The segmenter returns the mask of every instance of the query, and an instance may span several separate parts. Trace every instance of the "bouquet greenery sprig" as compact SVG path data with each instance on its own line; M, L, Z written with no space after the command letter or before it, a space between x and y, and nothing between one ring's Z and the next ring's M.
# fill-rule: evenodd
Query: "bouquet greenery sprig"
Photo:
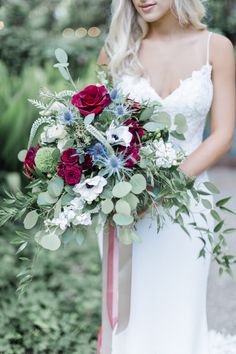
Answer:
M141 241L135 229L135 224L139 217L139 212L146 207L156 220L158 229L164 225L167 217L176 223L191 237L188 226L197 231L203 244L198 257L205 256L207 250L211 252L218 264L220 272L231 272L231 265L236 261L235 256L228 254L225 235L235 230L226 227L219 211L233 213L226 205L230 198L224 198L213 205L211 195L219 193L217 187L209 181L204 182L200 187L195 184L195 177L186 176L179 167L182 162L187 156L185 151L178 144L178 140L183 140L188 127L184 116L180 114L172 117L161 109L161 103L154 101L137 102L124 95L113 85L107 72L103 69L98 72L99 84L90 85L79 91L70 74L67 54L59 47L55 52L58 63L53 66L58 68L64 79L71 83L72 88L55 94L46 89L41 90L39 99L28 99L39 111L39 118L33 123L29 139L28 149L19 153L19 159L24 163L24 172L29 179L29 183L24 191L19 191L15 194L7 192L0 214L1 225L10 220L23 220L26 232L19 232L14 242L19 244L18 253L23 251L30 243L55 252L63 244L76 241L80 246L91 231L98 233L105 222L113 222L119 230L119 240L126 244ZM199 209L199 214L204 224L196 222L190 206L193 200L200 206L209 210L216 223L213 230L209 229L207 216ZM19 290L23 291L32 276L29 268L20 274L21 280ZM210 240L211 250L208 250L206 240ZM186 226L186 215L189 221Z

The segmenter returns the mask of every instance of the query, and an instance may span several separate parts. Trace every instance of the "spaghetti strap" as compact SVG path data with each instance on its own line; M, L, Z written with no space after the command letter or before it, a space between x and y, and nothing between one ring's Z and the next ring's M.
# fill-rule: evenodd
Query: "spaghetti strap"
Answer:
M209 32L207 44L207 62L206 62L209 66L209 54L210 40L212 33L213 32Z

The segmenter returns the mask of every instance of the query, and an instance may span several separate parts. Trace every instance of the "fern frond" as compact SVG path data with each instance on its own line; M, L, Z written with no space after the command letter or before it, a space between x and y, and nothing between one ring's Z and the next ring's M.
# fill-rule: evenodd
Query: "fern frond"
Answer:
M28 99L29 102L37 108L40 109L46 109L46 105L40 101L39 101L35 99Z
M39 95L43 97L54 97L54 95L48 88L44 87L45 88L41 88L39 92Z
M36 134L39 127L43 124L51 124L52 122L53 121L51 116L47 117L43 116L43 117L38 118L33 124L31 128L30 135L28 143L28 149L29 149Z
M75 93L75 91L69 90L65 90L63 91L62 91L58 93L55 92L55 97L58 99L66 97L69 97L67 96L72 97Z

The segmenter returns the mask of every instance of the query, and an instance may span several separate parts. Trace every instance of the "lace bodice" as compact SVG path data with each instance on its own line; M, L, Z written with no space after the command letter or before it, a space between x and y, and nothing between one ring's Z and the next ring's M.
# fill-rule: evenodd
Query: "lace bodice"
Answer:
M213 85L211 77L212 66L209 62L209 40L212 33L211 31L208 36L207 55L207 62L198 70L193 70L191 76L185 79L180 81L179 85L171 94L164 98L161 98L151 85L149 81L145 78L141 77L137 79L135 77L128 75L123 75L121 79L117 84L118 88L126 95L139 102L148 100L159 101L163 107L157 109L169 113L172 118L178 113L182 113L186 118L188 126L188 130L185 136L185 140L181 141L170 138L175 142L182 146L187 153L190 153L198 147L202 141L204 128L207 115L211 107L213 95Z

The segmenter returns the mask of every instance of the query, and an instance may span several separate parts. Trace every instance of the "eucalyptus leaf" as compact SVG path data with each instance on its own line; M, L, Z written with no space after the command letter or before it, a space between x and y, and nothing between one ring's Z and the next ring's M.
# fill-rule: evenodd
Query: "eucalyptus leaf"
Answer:
M185 136L182 134L180 134L176 131L172 131L171 134L174 138L179 140L184 141L185 140Z
M131 191L132 187L132 185L130 183L126 182L118 182L113 188L112 193L114 197L121 198L127 195Z
M186 133L186 132L188 129L186 120L185 116L181 114L177 114L174 121L176 126L176 131L178 134L182 134Z
M148 131L150 132L154 132L159 128L163 128L163 126L160 127L160 124L155 122L149 122L145 124L144 124L143 128Z
M19 161L22 162L24 162L27 152L27 150L21 150L18 154L17 156Z
M51 196L48 192L42 192L38 195L37 202L38 206L46 206L54 204L57 202L58 198L55 198Z
M131 208L128 202L124 200L121 199L117 201L115 207L117 213L120 214L130 215L131 213Z
M154 107L149 107L143 110L139 118L140 121L150 120L151 117L154 111L155 107L153 106Z
M132 224L134 221L134 220L133 216L129 215L121 214L117 213L113 215L113 219L117 225L124 226Z
M164 128L168 128L168 130L171 126L171 119L170 115L166 112L161 112L152 117L152 122L153 121L159 125L158 127L162 129Z
M101 208L102 212L106 214L110 214L112 211L114 207L114 205L111 199L107 199L101 202Z
M61 200L61 204L64 206L69 204L72 199L73 201L74 197L75 196L73 196L68 193L67 193L63 195L62 194Z
M66 52L61 48L57 48L55 51L55 55L57 60L61 63L66 63L68 60L68 56Z
M24 225L25 229L32 229L37 223L39 215L38 214L36 210L33 210L28 213L27 214L24 219Z
M136 174L132 176L130 180L130 184L132 185L132 193L136 194L140 194L141 193L146 189L147 183L145 177L141 174Z
M48 192L51 196L55 198L60 196L64 188L64 181L61 177L57 176L49 182L48 187Z
M134 193L130 193L122 199L126 200L128 202L131 208L131 210L135 210L136 209L139 202L139 200L136 195L132 194Z
M40 240L40 245L44 248L48 250L53 251L57 250L61 246L61 242L59 237L54 233L48 233L44 235L43 235Z

